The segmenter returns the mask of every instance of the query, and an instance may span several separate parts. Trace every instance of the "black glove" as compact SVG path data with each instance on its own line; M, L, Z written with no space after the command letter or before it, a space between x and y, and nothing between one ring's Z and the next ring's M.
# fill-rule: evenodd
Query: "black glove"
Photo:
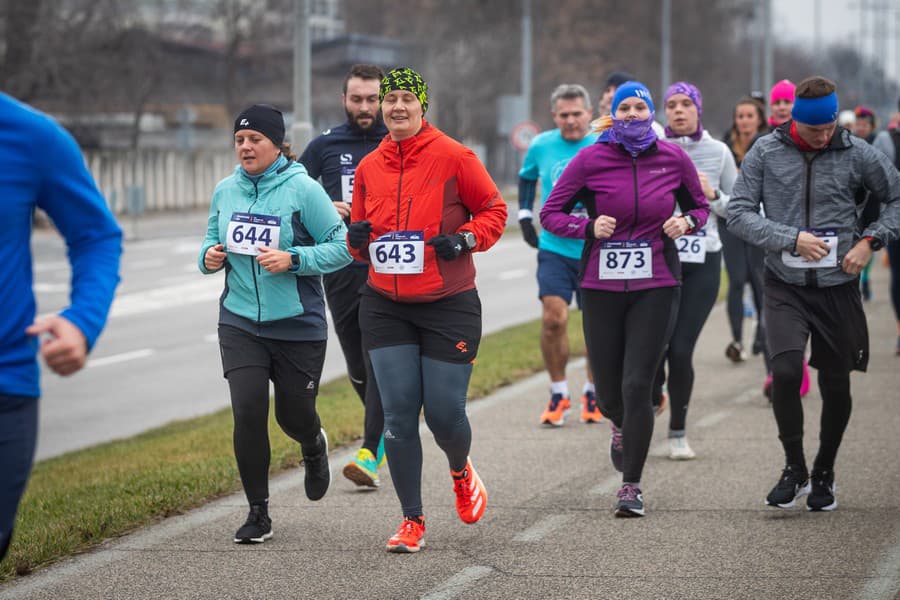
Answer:
M360 249L366 246L369 242L369 238L371 233L372 227L370 222L366 220L362 221L354 222L349 225L347 237L349 245L353 248Z
M519 221L522 234L525 241L528 245L534 248L538 248L538 236L532 220L531 218L524 218Z
M431 245L434 249L438 257L448 261L456 259L462 252L465 247L465 243L463 237L459 234L441 234L432 238L425 243Z

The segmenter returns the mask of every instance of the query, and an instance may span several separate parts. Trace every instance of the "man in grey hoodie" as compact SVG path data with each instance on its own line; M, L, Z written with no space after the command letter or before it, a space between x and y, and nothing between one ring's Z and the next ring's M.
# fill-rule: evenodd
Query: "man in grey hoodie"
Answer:
M792 119L755 143L745 158L729 204L727 226L732 233L766 250L765 305L767 343L771 352L773 375L773 408L787 462L780 479L765 499L769 506L792 508L799 497L806 495L809 511L832 510L838 506L834 496L834 462L851 413L850 371L866 371L868 359L868 333L858 286L858 277L873 252L900 235L900 175L885 156L837 125L838 102L834 83L822 77L811 77L798 84ZM808 364L817 369L823 403L819 450L809 476L803 450L803 411L799 393L804 353L808 339L813 350ZM856 197L861 188L869 190L875 202L885 203L880 218L858 231Z

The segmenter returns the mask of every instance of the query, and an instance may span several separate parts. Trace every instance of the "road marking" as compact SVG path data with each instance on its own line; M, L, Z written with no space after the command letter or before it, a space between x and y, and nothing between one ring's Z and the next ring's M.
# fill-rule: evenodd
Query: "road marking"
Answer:
M110 318L132 315L161 310L167 310L188 304L209 302L211 310L215 305L215 301L221 296L223 284L219 277L209 277L178 285L164 286L129 294L120 295L114 300L110 313Z
M474 585L477 580L490 575L493 571L492 567L482 566L469 566L448 579L436 588L422 596L422 600L450 600L461 595Z
M589 493L595 495L605 495L613 492L620 486L622 477L619 474L608 477L589 490Z
M723 410L708 414L696 422L695 426L701 428L706 427L710 427L722 421L730 416L732 411L730 410Z
M528 275L530 271L523 269L513 269L506 271L502 272L498 275L497 280L504 281L522 278Z
M160 259L147 259L143 260L127 261L127 269L142 269L157 268L166 265L167 261Z
M758 392L754 389L748 389L741 393L736 396L733 401L736 404L744 404L754 399L758 396Z
M513 541L518 542L535 542L540 540L555 530L567 524L573 520L575 516L569 515L550 515L535 524L529 528L513 537Z
M149 348L98 358L89 360L86 367L96 367L109 365L147 357L155 354L155 350Z
M888 549L886 554L871 573L870 578L860 594L860 600L876 600L897 598L900 593L900 538L898 538L892 547Z
M220 340L217 333L213 333L215 334L209 334L205 335L203 339L204 339L205 342L216 343Z
M69 283L41 283L35 282L33 285L33 291L36 293L64 293L69 291Z

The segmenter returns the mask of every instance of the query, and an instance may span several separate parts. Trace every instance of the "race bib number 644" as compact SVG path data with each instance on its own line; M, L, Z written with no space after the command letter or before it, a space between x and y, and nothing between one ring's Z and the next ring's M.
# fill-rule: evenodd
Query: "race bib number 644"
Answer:
M281 218L277 216L234 212L231 217L227 231L226 252L247 255L259 255L259 247L274 248L279 248Z

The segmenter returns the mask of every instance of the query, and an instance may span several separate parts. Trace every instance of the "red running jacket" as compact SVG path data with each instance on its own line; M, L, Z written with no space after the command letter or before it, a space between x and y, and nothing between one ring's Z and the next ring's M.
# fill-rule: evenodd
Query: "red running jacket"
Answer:
M452 234L465 230L472 232L476 238L475 252L487 250L499 239L506 225L507 208L494 182L474 153L424 120L423 127L416 135L398 142L386 136L375 150L361 160L355 174L350 222L369 220L372 225L371 241L386 233L398 231L423 231L426 241L439 234ZM431 246L425 245L423 273L413 274L388 274L375 272L369 259L369 247L355 249L347 246L355 259L369 262L368 286L394 301L415 303L432 301L475 288L475 269L470 251L451 261L439 260Z

